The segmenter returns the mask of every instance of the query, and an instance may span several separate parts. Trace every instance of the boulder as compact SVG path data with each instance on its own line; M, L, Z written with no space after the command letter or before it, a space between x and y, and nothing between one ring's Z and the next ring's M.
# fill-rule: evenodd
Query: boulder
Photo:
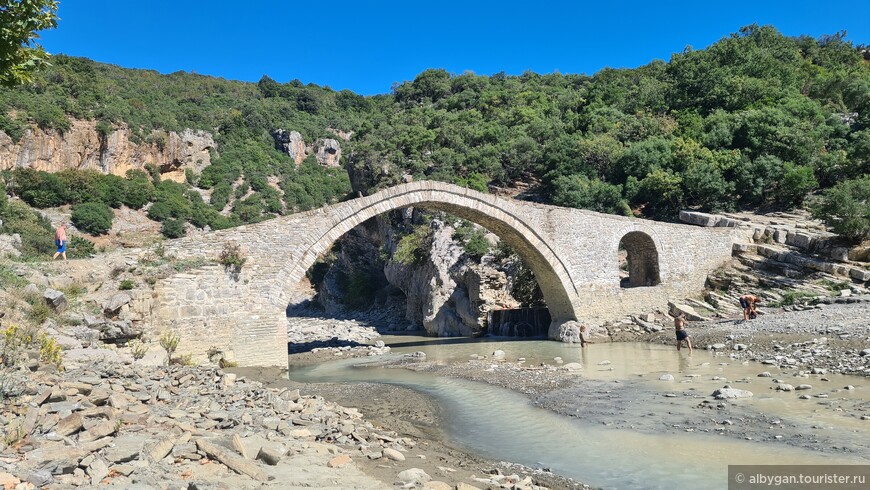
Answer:
M694 308L688 305L668 302L669 309L669 313L675 317L683 313L688 321L706 321L709 319L702 316L696 312Z
M576 321L568 321L559 326L559 341L566 343L580 343L580 323Z
M301 134L296 131L288 131L281 129L275 129L272 133L276 149L286 154L292 158L297 165L301 163L306 158L307 153L305 144Z
M122 307L130 303L131 297L125 293L119 293L112 296L103 306L104 313L110 317L116 317L120 312Z
M717 399L727 399L746 398L754 396L751 391L727 387L723 387L714 391L712 394L713 397Z
M54 311L59 313L65 311L68 305L67 299L63 293L54 289L49 288L44 291L43 296L46 302Z
M423 470L419 468L411 468L402 471L398 475L398 479L404 482L418 484L422 484L431 480L431 476L429 475Z

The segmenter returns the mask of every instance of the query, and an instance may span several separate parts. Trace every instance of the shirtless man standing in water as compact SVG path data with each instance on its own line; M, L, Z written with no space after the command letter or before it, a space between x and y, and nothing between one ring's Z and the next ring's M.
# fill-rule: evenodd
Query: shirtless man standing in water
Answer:
M686 320L685 319L685 314L682 313L674 319L675 332L676 338L676 345L678 352L681 348L682 341L685 341L691 354L692 348L691 341L687 332L685 329Z

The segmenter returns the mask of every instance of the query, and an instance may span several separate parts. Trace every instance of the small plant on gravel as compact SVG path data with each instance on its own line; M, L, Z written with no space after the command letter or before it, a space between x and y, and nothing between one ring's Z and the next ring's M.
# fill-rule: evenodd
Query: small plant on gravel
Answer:
M132 290L135 286L136 285L134 281L129 279L125 279L120 282L119 286L119 290Z
M69 286L63 289L62 290L68 299L74 299L86 293L87 292L87 288L78 283L74 283Z
M4 366L11 366L17 363L21 356L23 350L33 341L32 333L22 328L15 325L11 325L2 331L2 355L0 360Z
M35 301L32 305L30 310L28 316L34 323L38 325L43 323L53 315L53 311L49 305L43 301Z
M771 306L777 307L790 306L804 302L804 300L815 297L815 295L804 291L791 290L783 293L780 301L771 303Z
M40 360L45 363L53 365L59 370L63 370L61 349L55 339L48 336L44 333L39 335L40 355Z
M235 361L226 360L222 358L219 361L219 366L221 369L228 368L233 368L238 366L238 363Z
M175 360L175 363L179 364L179 365L191 367L196 366L196 364L193 360L192 353L188 353L181 356Z
M159 342L161 346L167 353L167 364L170 363L173 354L177 348L180 340L180 338L174 331L168 330L161 335Z
M142 359L146 355L150 348L151 347L140 339L134 339L128 343L131 350L131 354L135 360Z

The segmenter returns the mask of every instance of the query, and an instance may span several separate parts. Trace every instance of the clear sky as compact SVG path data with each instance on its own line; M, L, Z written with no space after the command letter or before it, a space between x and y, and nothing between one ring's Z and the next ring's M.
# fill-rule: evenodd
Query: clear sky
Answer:
M689 45L698 50L750 23L771 24L788 36L832 34L844 29L855 44L870 44L870 0L782 1L778 0L688 1L503 1L441 0L296 2L279 0L213 1L162 0L60 0L58 29L42 32L42 43L49 52L81 56L126 67L153 69L163 73L188 71L238 80L258 81L264 74L282 83L295 79L368 95L389 92L392 83L410 80L426 68L442 68L458 74L468 70L484 76L503 71L514 76L525 71L593 74L604 67L637 67L655 59L666 60Z

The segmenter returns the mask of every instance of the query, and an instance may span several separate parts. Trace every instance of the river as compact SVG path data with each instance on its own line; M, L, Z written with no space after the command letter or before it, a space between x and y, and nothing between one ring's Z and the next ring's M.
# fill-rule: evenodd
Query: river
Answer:
M373 382L400 385L432 396L440 406L447 438L465 449L491 459L512 461L530 466L548 468L558 474L604 488L726 488L728 464L868 464L868 460L856 454L828 454L800 447L717 435L717 432L655 432L612 427L598 420L584 419L584 398L570 401L580 416L568 417L534 405L526 395L492 385L429 373L372 366L384 362L384 356L373 358L344 359L291 370L290 379L303 382ZM527 365L569 363L581 363L583 379L609 382L631 401L632 393L661 395L643 398L643 411L661 423L693 414L695 403L675 403L676 394L703 397L727 383L735 387L752 390L756 396L731 402L746 410L784 419L793 424L839 434L845 439L866 437L868 422L852 415L852 408L870 406L870 390L866 378L829 375L804 377L756 363L744 363L703 351L677 353L672 347L640 343L603 343L586 348L549 341L464 341L406 337L383 337L396 356L422 350L428 361L459 363L503 350L508 363L524 358ZM812 383L813 389L797 392L781 392L772 389L776 377L794 385ZM772 378L757 378L760 371L771 371ZM660 381L661 374L673 374L674 381ZM814 396L809 400L798 397L805 392Z

